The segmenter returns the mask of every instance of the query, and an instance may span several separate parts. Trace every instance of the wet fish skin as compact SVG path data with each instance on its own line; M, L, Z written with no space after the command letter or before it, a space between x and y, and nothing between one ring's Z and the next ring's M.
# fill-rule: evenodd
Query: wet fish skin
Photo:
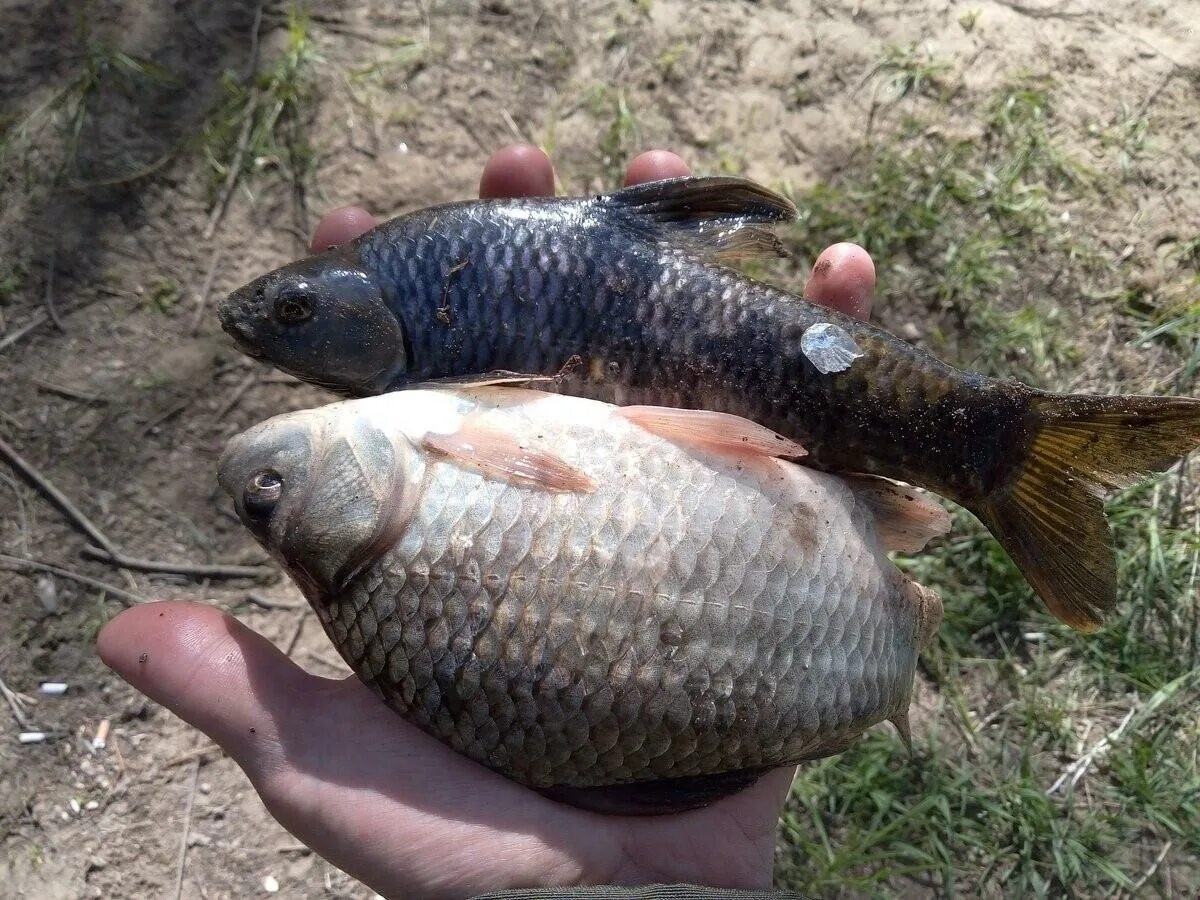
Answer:
M959 371L870 323L861 322L747 278L719 263L776 248L762 226L795 212L786 200L739 178L689 178L649 184L593 198L474 201L419 210L383 224L351 244L279 269L230 296L221 307L222 323L242 346L298 376L349 394L371 394L434 379L507 371L555 376L561 392L623 404L652 404L724 411L751 419L802 443L810 451L805 464L835 471L872 473L921 485L965 505L990 528L1055 614L1079 629L1094 630L1116 602L1115 561L1099 494L1169 466L1200 443L1200 402L1187 398L1052 395L1018 383ZM804 336L812 326L835 326L861 354L843 369L827 372L805 353ZM312 313L301 322L280 322L280 297L299 296ZM350 280L356 289L348 300L336 283Z
M234 439L221 460L219 478L247 525L301 586L335 646L361 679L404 716L465 755L534 788L586 788L702 776L780 765L841 751L874 722L905 717L919 647L936 629L942 610L935 596L905 579L886 557L871 504L841 479L781 461L737 459L659 438L595 402L534 392L492 389L484 392L408 391L277 417ZM494 427L528 445L544 446L591 478L593 491L557 491L495 479L426 447L429 434L469 428L479 435ZM248 499L256 476L278 472L283 492L266 518Z

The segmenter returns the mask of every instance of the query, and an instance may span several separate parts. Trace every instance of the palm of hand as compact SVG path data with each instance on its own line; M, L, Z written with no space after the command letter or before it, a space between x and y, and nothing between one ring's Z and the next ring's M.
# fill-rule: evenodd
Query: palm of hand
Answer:
M307 674L270 643L228 615L198 604L166 601L122 613L102 634L98 645L104 661L135 686L211 736L244 768L271 813L289 830L323 856L387 896L460 897L511 886L611 883L691 882L732 887L762 887L770 878L775 823L792 771L772 771L751 788L706 808L678 815L638 818L600 816L550 801L458 755L398 717L356 679L332 680Z

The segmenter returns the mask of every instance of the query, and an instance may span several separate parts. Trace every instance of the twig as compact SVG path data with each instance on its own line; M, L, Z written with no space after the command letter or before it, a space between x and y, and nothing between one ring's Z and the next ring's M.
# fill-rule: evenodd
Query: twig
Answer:
M56 248L52 248L48 262L44 298L44 305L51 320L61 333L67 331L57 310L54 299L54 283L56 263Z
M82 402L103 405L110 401L105 397L38 378L31 378L33 383L44 390L64 397Z
M1032 18L1050 19L1048 18L1071 19L1084 17L1090 14L1080 11L1060 11L1053 8L1044 8L1034 7L1011 0L995 0L1001 5L1005 6L1022 15Z
M245 79L252 79L256 75L259 63L260 43L260 31L264 12L265 2L259 2L256 7L250 33L251 42L248 63Z
M259 90L253 88L245 109L243 122L233 156L217 203L214 207L202 233L204 239L209 241L224 216L235 189L251 134L260 98Z
M182 894L182 885L189 837L191 816L198 783L200 761L198 758L194 763L191 776L188 796L186 806L179 854L177 862L174 896L178 900Z
M89 545L83 549L82 554L85 558L113 564L122 568L151 573L180 575L198 578L211 578L216 579L231 578L264 579L276 575L275 570L268 566L175 563L166 561L150 560L128 557L122 554L113 555L103 548Z
M257 380L258 376L257 371L252 371L247 376L231 393L226 402L212 417L209 425L216 425L232 410Z
M22 326L10 332L2 338L0 338L0 352L13 344L14 344L45 322L48 318L46 311L43 309L38 309L32 315L29 320Z
M178 755L164 762L163 766L169 768L177 766L190 761L202 759L213 753L219 754L223 752L221 747L215 744L210 743Z
M255 605L268 610L281 609L299 609L303 608L305 604L301 603L287 603L270 600L259 593L251 591L245 595L245 600Z
M1128 895L1132 897L1136 896L1140 890L1149 880L1159 868L1169 852L1173 844L1173 839L1168 839L1163 846L1152 863L1139 878L1137 881L1132 884L1128 890Z
M6 442L0 437L0 455L16 470L48 498L81 530L97 545L85 548L84 556L110 563L124 569L210 578L266 578L275 574L272 568L260 566L207 565L186 564L147 560L127 557L71 501ZM139 597L135 602L143 602Z
M12 447L0 437L0 453L11 466L49 499L70 519L97 544L103 548L113 558L120 556L119 552L104 534L60 491L29 463Z
M130 606L148 602L145 598L85 575L45 562L0 554L0 567L13 571L31 570L43 572L65 578L100 590Z
M1046 792L1047 796L1055 794L1069 780L1072 786L1076 785L1097 757L1107 751L1123 734L1137 711L1137 706L1130 708L1117 728L1097 741L1085 754L1070 764L1056 780Z
M219 245L212 252L206 274L197 296L196 310L191 328L193 336L198 334L207 305L207 301L223 251L223 247Z
M2 695L8 704L18 725L23 731L27 731L31 730L31 724L25 715L24 704L25 700L19 694L11 690L0 678L0 695Z
M297 617L296 625L285 651L286 656L291 657L301 637L307 618L307 612L303 611Z

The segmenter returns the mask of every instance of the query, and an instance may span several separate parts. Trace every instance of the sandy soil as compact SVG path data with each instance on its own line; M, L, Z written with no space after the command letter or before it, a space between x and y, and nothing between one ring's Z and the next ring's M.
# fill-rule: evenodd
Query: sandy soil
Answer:
M228 436L273 413L320 403L324 394L273 374L239 355L210 314L214 298L298 253L323 209L352 201L384 214L471 195L488 152L518 138L552 149L565 192L599 189L614 156L648 146L672 146L704 170L733 167L768 183L805 186L855 165L851 150L900 112L882 106L873 71L886 47L921 42L963 70L962 95L981 93L1022 69L1056 75L1059 118L1089 154L1088 124L1110 121L1122 105L1145 109L1156 122L1156 152L1119 195L1072 210L1074 226L1099 236L1123 267L1151 283L1163 266L1161 247L1193 233L1200 214L1196 95L1183 66L1196 58L1196 3L900 2L587 2L325 3L311 25L320 59L306 125L316 161L300 180L269 158L237 189L214 236L202 237L212 206L212 181L201 136L227 72L242 73L252 57L254 2L5 4L0 15L7 50L0 62L0 123L10 128L85 70L88 43L103 40L164 67L177 80L131 93L97 89L72 157L54 126L38 129L0 171L0 276L11 277L0 299L0 432L130 554L159 559L256 563L263 557L216 494L212 464ZM241 772L194 731L123 686L93 656L93 635L118 605L67 579L0 572L0 677L12 690L35 696L42 680L69 682L63 697L38 697L27 718L54 740L19 746L9 709L0 706L0 895L49 898L174 896L184 827L190 835L182 870L182 897L220 898L260 894L269 875L287 897L368 897L371 893L312 854L269 819ZM33 490L0 471L0 552L55 563L147 596L200 598L225 606L323 675L343 668L305 609L267 609L245 602L248 588L287 605L299 598L289 583L208 582L121 572L79 556L87 541ZM284 11L273 4L262 18L259 57L266 63L285 46ZM15 340L12 335L43 315L49 271L62 330L45 321ZM611 132L616 88L636 115L636 127ZM429 47L417 61L396 61L400 38ZM113 726L107 750L93 752L88 743L104 718ZM880 306L884 323L900 326L914 312L889 310L885 283ZM956 118L951 97L946 127L972 128ZM150 166L149 177L106 185Z

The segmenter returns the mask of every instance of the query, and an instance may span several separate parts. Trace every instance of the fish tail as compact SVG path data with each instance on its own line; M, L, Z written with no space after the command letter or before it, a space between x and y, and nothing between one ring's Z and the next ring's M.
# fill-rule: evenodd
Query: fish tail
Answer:
M1114 549L1102 502L1107 490L1130 486L1151 473L1164 471L1200 444L1200 400L1178 397L1037 394L1033 402L1034 435L1028 454L1014 479L975 510L1056 617L1080 631L1095 631L1116 603L1116 570Z

